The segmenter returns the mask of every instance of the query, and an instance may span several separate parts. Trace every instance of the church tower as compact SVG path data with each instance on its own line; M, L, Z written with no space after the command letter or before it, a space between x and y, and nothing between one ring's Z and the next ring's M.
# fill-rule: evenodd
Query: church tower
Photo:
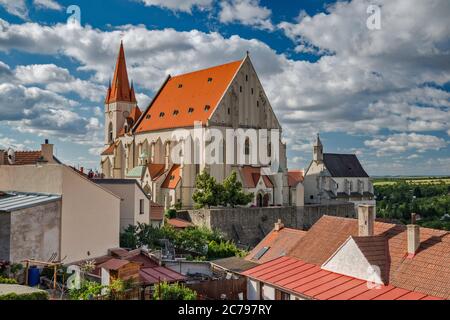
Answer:
M323 146L321 142L319 134L317 134L317 138L315 143L313 147L313 159L316 163L320 163L323 162Z
M105 145L109 145L115 141L119 134L119 133L125 126L127 119L137 107L137 102L135 97L134 86L129 84L124 49L122 41L117 59L113 80L109 85L105 101Z

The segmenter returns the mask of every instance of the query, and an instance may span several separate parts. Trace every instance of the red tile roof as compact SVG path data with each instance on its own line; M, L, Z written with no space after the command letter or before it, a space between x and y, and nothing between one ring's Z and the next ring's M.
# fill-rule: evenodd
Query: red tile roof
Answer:
M409 290L422 292L426 294L450 299L450 232L438 230L426 228L420 228L420 247L413 258L407 258L407 237L406 226L384 223L376 221L374 227L374 234L383 238L387 241L385 267L389 284ZM323 216L287 254L306 262L318 265L322 265L350 236L358 237L358 221L354 219L327 216ZM369 258L378 263L383 258L372 250L369 246L380 246L380 237L371 237L366 239L357 238L358 245Z
M147 167L150 177L152 180L153 181L157 180L165 171L165 165L163 164L155 164L151 163L153 164L147 164Z
M180 219L179 220L178 218L168 219L167 223L173 227L176 228L182 229L194 226L193 224L187 221Z
M243 185L246 188L255 188L257 185L260 179L261 175L261 167L244 166L240 168L240 169ZM267 188L273 188L273 184L268 176L263 175L263 179L264 183Z
M290 170L292 171L288 171L288 183L289 187L294 187L298 185L298 183L303 182L304 178L304 172L301 170Z
M150 220L157 220L155 221L163 220L164 218L164 207L152 201L150 201Z
M369 288L366 281L324 270L317 266L292 257L281 257L243 272L243 274L249 277L305 298L321 300L391 300L410 299L414 300L431 299L440 299L422 293L395 287L391 285L387 286L379 286L376 288Z
M125 55L123 45L121 42L119 53L117 58L115 70L112 84L108 89L107 95L105 101L106 104L117 102L130 102L135 103L136 101L133 87L130 88L130 84L128 78L126 63Z
M249 253L245 259L251 261L259 263L264 263L277 258L284 255L297 245L300 240L307 232L300 230L288 228L283 228L279 231L273 230ZM264 248L270 248L259 259L255 259L255 255L257 255Z
M99 265L98 264L98 268L103 268L107 270L117 270L130 263L130 262L131 261L112 258L111 259Z
M193 127L195 121L200 121L204 126L214 111L238 70L242 63L242 60L233 62L169 78L148 107L136 128L136 132L142 132L181 127Z
M174 164L168 173L166 178L162 185L161 184L161 188L174 189L176 188L181 179L180 172L180 165L176 165Z
M110 145L100 154L103 155L113 155L114 153L115 148L115 144L114 143Z

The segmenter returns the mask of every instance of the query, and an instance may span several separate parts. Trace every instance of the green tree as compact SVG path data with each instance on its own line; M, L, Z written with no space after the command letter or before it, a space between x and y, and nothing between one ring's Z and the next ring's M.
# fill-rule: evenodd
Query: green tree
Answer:
M247 193L243 191L242 184L237 178L237 174L236 171L233 171L230 176L225 179L223 183L223 194L221 198L221 204L225 206L229 206L234 207L238 205L247 205L252 201L254 197L254 193Z
M169 284L164 282L156 285L155 290L153 297L154 300L197 300L197 293L191 289L184 286L184 285L176 283L174 284Z
M223 188L222 185L218 184L215 178L211 176L205 171L203 169L202 173L197 176L195 185L196 189L192 197L195 203L195 208L202 208L214 206L220 204L223 192Z

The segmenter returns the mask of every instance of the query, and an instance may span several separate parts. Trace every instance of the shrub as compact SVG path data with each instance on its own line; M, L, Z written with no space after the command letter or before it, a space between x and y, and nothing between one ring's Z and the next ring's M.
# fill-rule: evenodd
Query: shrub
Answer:
M17 281L14 279L2 277L0 275L0 284L17 284Z
M168 219L171 219L176 218L177 210L172 208L173 209L168 209L165 214Z
M37 292L25 294L21 294L11 293L3 295L0 295L0 300L48 300L48 293L44 291L39 291L41 292Z
M71 289L69 292L69 296L71 300L90 300L97 296L101 295L102 291L102 290L106 287L96 282L90 281L83 281L79 289Z
M155 286L155 291L153 297L154 300L197 300L197 293L193 290L181 284L176 283L174 284L169 284L165 282Z

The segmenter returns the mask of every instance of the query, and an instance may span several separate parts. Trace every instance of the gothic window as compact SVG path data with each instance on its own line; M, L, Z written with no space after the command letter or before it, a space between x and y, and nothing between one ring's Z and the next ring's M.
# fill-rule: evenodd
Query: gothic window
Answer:
M270 142L268 145L268 157L271 157L272 155L272 146Z
M250 142L249 138L246 138L245 143L245 155L249 155L250 153Z
M108 142L111 143L113 142L113 126L112 122L110 122L108 128Z

